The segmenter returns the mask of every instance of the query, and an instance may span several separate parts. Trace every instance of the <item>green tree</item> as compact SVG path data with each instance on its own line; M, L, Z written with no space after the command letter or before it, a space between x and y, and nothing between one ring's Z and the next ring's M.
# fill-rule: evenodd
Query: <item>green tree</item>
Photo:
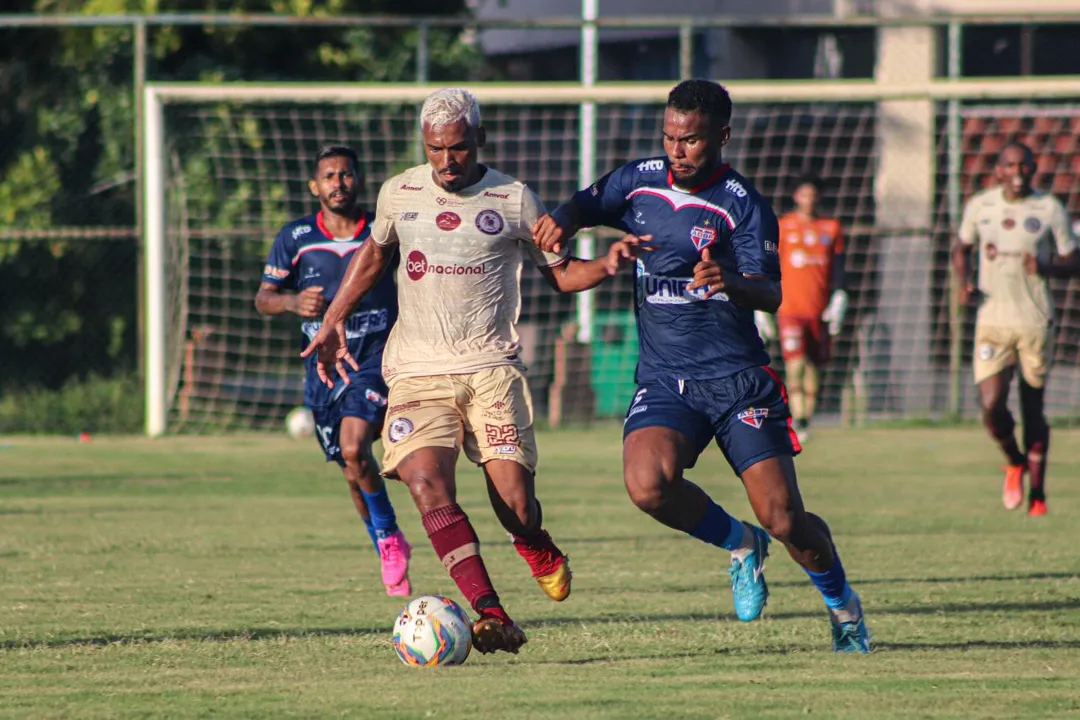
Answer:
M45 230L61 226L135 226L135 181L133 67L133 28L127 27L0 29L0 230ZM57 388L72 377L132 370L136 363L136 243L132 238L107 242L74 239L51 241L0 239L0 342L4 347L0 389L40 385ZM414 78L416 28L315 27L299 24L272 28L228 27L153 27L148 30L148 75L152 80L219 81L223 80L398 81ZM379 13L467 16L464 0L411 0L408 4L386 0L258 0L186 2L179 0L10 0L4 10L22 12L99 14L203 11L333 17ZM432 78L471 79L485 72L477 49L459 40L459 29L437 28L430 33ZM243 111L222 107L226 123L251 129L244 142L260 143L258 127L249 123ZM196 163L187 169L186 182L209 182ZM228 197L210 210L226 218L230 210ZM275 218L274 198L269 196L265 212ZM235 196L254 191L240 186Z

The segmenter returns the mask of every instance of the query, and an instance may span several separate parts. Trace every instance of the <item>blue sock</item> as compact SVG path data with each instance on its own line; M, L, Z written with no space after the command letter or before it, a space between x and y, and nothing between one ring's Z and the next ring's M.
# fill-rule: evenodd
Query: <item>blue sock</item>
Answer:
M732 551L737 550L742 540L743 528L742 523L730 515L720 506L711 500L704 516L690 532L691 536L710 544Z
M852 591L846 580L846 575L838 553L834 548L834 562L825 572L817 573L804 569L817 589L821 592L827 606L832 609L839 609L844 607L850 598Z
M375 536L379 539L384 539L398 531L395 512L384 485L378 492L370 494L362 490L360 490L368 507Z
M368 533L375 549L378 553L378 537L376 533L374 525L370 519L366 518L362 518Z

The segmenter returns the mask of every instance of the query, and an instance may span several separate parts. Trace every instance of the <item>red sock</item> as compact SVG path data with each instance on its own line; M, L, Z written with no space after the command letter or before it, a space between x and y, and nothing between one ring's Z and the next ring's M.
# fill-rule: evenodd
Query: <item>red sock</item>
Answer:
M528 538L512 534L511 538L516 551L529 564L533 577L540 577L549 575L555 572L563 561L563 554L553 542L548 533L542 529Z
M502 608L480 554L478 538L467 516L457 503L422 514L422 522L434 549L453 579L476 613L483 615L493 615L508 623L510 619Z

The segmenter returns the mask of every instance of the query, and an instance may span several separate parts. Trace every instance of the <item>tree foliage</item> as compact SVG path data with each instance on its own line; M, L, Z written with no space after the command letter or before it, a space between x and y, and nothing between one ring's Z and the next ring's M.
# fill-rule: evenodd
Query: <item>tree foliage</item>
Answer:
M0 230L45 230L63 226L134 227L136 183L133 27L89 27L0 29ZM0 341L5 347L0 389L38 385L58 387L72 377L132 370L136 363L137 242L132 237L113 241L0 239ZM177 26L148 28L147 71L151 80L216 81L407 81L415 77L416 28L316 27L299 23L274 28ZM17 12L103 14L197 11L280 14L299 17L377 14L468 15L464 0L227 0L9 0L4 10ZM437 80L474 78L483 70L477 51L453 28L433 28L430 34L431 77ZM238 188L236 197L224 198L214 212L228 214L231 203L253 188ZM208 181L196 163L186 170L186 182ZM227 122L244 128L245 117L224 107ZM249 142L259 143L257 127L250 127ZM268 197L267 212L273 212L273 196Z

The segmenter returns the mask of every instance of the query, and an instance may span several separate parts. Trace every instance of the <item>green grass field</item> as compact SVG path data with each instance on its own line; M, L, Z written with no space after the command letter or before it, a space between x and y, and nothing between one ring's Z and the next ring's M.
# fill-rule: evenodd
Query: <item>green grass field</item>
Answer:
M1050 479L1050 516L1036 520L1001 508L999 456L979 429L819 431L798 463L806 504L830 522L852 581L863 597L878 651L869 656L834 656L822 602L805 577L778 547L768 567L772 595L763 620L747 625L734 620L724 553L664 529L631 506L621 486L618 426L543 433L540 487L548 528L574 561L574 594L563 604L552 603L539 590L492 517L476 470L460 466L462 502L477 527L496 586L531 640L519 656L474 656L462 667L414 671L396 660L389 629L402 603L383 594L376 559L335 466L323 465L314 441L295 442L279 436L145 439L0 439L0 717L98 717L183 716L419 718L955 718L1080 718L1080 431L1056 432ZM431 550L403 487L390 488L407 534L414 542L413 593L459 594ZM749 512L740 487L715 450L690 475L738 516Z

